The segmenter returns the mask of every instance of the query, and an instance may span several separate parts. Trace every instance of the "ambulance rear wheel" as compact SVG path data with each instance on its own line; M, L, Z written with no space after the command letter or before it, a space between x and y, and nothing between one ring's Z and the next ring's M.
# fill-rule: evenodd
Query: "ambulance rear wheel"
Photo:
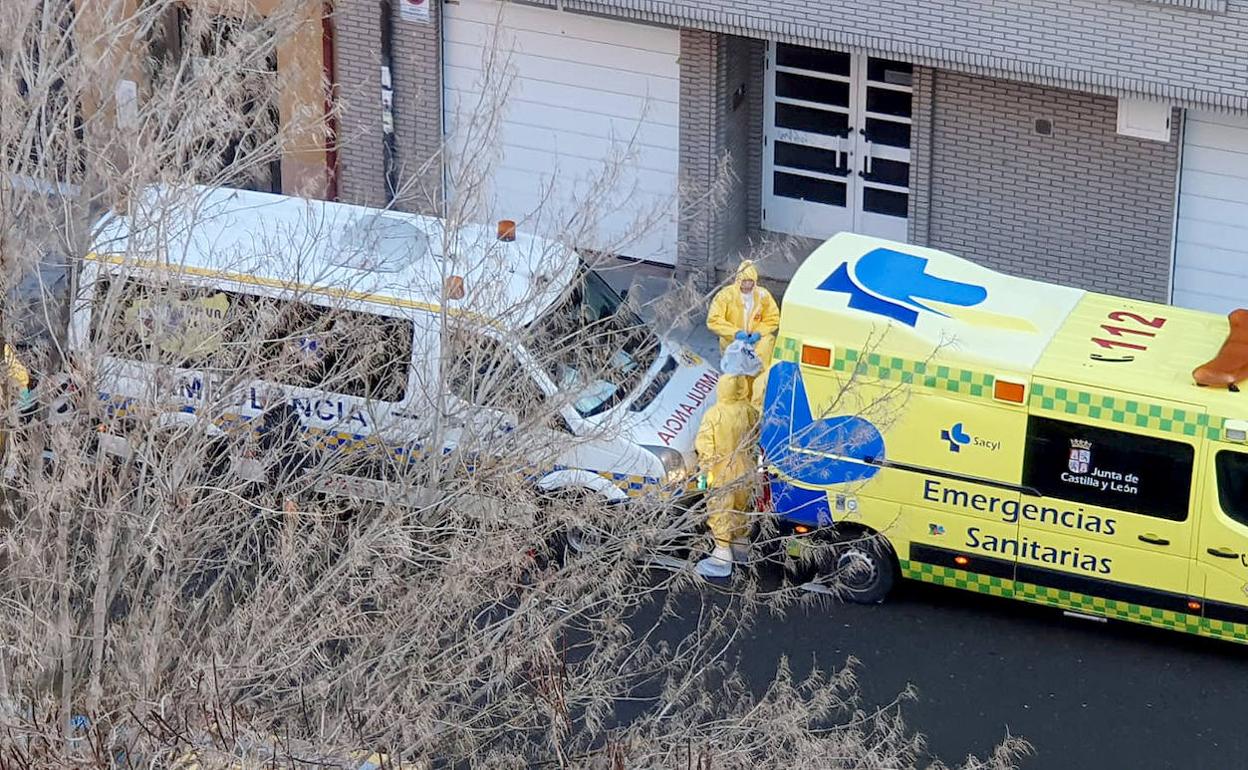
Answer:
M880 604L890 592L895 582L897 568L892 552L878 536L866 531L847 536L835 546L831 568L835 580L834 587L846 600L861 604Z

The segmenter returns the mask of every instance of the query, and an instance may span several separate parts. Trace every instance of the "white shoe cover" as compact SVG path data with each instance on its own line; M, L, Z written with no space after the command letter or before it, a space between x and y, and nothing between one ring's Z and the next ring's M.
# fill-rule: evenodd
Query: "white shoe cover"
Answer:
M732 551L729 547L717 546L710 556L698 562L695 569L700 576L711 578L725 578L731 575L733 567Z

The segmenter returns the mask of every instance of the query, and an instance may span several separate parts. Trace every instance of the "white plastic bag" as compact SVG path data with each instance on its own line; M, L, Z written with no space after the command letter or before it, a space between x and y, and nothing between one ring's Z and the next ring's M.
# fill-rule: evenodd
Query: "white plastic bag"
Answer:
M736 339L727 347L722 355L720 369L723 374L753 377L760 373L762 364L755 351L754 346L744 339Z

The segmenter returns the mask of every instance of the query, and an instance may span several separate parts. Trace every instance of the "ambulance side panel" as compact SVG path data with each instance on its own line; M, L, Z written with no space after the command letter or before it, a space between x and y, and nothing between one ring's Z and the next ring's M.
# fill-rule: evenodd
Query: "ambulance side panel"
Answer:
M1026 415L1023 405L1002 404L984 396L958 393L950 380L895 378L895 372L861 367L840 371L782 360L769 373L767 414L762 441L766 458L778 478L772 486L777 513L791 520L815 525L844 520L882 533L893 545L905 574L923 577L922 563L954 567L953 557L974 547L984 553L974 561L981 572L1008 581L1013 579L1021 462Z
M1036 586L1032 598L1058 605L1064 593L1073 609L1149 622L1149 612L1169 613L1169 621L1180 622L1194 596L1189 580L1195 529L1195 515L1203 463L1203 436L1196 430L1185 432L1181 427L1199 423L1199 408L1082 387L1037 378L1023 464L1023 484L1035 492L1024 495L1020 525L1019 582ZM1095 597L1109 601L1093 603L1085 597Z
M1026 415L1025 407L995 402L988 398L968 398L958 393L915 385L909 388L904 404L884 431L887 465L862 493L899 502L900 512L897 529L887 533L897 549L903 575L926 580L933 574L923 564L953 568L1002 580L1000 595L1007 595L1014 576L1020 495L1019 480ZM897 390L895 383L865 384L859 385L865 396Z
M207 408L218 422L228 423L252 418L264 411L258 393L265 387L279 387L304 428L312 431L325 446L352 450L375 435L384 442L407 443L413 439L413 413L406 410L417 380L413 362L417 339L429 340L429 334L416 335L414 320L394 307L311 294L293 297L277 288L248 282L170 272L109 267L106 271L86 269L74 317L73 332L77 350L89 350L92 342L91 326L103 321L91 317L105 306L100 277L109 281L109 297L118 304L111 314L114 323L127 324L120 318L131 298L124 294L130 286L151 287L175 283L196 302L223 296L231 309L236 302L273 303L275 308L294 302L316 310L353 312L361 323L386 324L386 333L378 338L393 341L394 351L385 360L393 364L354 375L359 366L343 369L351 375L340 384L352 392L333 392L334 383L237 381L228 368L187 366L137 359L130 350L105 349L100 369L100 395L114 415L138 408L188 415ZM221 336L222 346L241 342ZM330 348L334 339L314 341ZM119 335L110 333L102 338L111 341Z

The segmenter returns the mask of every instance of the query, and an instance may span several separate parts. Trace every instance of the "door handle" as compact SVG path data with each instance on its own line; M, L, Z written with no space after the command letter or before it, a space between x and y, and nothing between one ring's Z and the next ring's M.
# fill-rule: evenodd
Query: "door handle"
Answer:
M863 137L864 149L864 162L863 171L859 173L859 177L869 177L872 173L872 166L873 160L872 147L872 143L865 128L859 128L858 133Z
M1225 548L1208 548L1207 553L1213 556L1220 558L1234 559L1239 558L1240 554Z
M1146 533L1138 536L1138 540L1148 543L1158 545L1169 545L1170 541L1167 539L1161 538L1151 533Z

